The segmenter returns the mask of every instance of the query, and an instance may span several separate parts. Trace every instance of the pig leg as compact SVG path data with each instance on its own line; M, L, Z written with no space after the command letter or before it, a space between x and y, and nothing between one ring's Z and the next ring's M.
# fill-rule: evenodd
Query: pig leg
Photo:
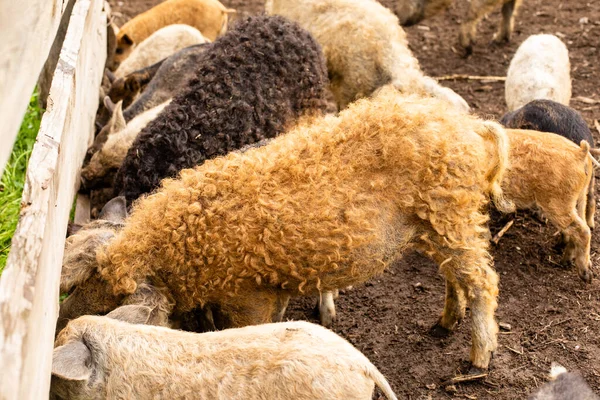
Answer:
M596 208L595 197L595 174L593 171L590 183L588 187L587 195L586 216L585 218L589 227L593 230L595 226L595 222L594 220Z
M513 31L515 15L517 10L521 4L523 0L509 0L503 4L502 9L502 24L501 22L498 32L494 36L494 42L509 42Z
M591 282L593 275L591 270L590 253L591 231L585 219L587 194L587 190L583 189L574 206L565 206L565 202L561 203L557 201L549 205L544 211L551 223L558 227L562 230L566 243L566 247L563 254L563 263L569 263L574 261L579 277L586 282ZM590 185L583 185L587 188Z
M273 321L276 322L282 322L290 299L290 294L286 292L280 294L277 298L277 307L275 316L273 317Z
M209 331L216 331L217 329L214 320L213 312L210 306L209 305L205 305L202 309L202 317Z
M459 44L465 50L466 55L470 55L475 41L477 26L483 17L494 9L499 2L498 0L472 0L470 6L466 20L460 27Z
M589 227L585 220L584 220L574 213L572 223L567 228L565 232L569 238L569 246L571 249L579 277L586 283L591 283L593 276L591 268L590 253L591 232Z
M217 301L220 307L220 316L223 318L222 327L227 328L241 327L273 322L274 316L278 316L280 309L279 305L280 299L280 292L273 290L260 290L256 291L244 291L229 299Z
M472 329L472 344L470 358L472 366L475 370L480 369L487 369L493 353L497 347L497 341L498 327L494 317L494 314L497 307L498 283L498 277L495 271L491 268L487 259L481 259L477 264L463 272L463 270L457 274L457 279L459 283L468 294L468 303L471 311Z
M561 262L562 265L567 267L571 265L575 262L576 254L576 243L571 236L571 232L565 227L561 232L561 239L564 246ZM566 224L567 226L571 224Z
M339 292L337 289L334 291L329 291L321 292L318 299L316 309L317 307L321 324L326 327L331 327L336 319L336 313L334 299L339 296Z
M434 259L445 259L440 264L440 271L450 282L454 282L466 295L466 301L471 311L472 337L472 344L470 358L472 366L472 373L478 373L482 369L487 369L493 352L496 351L498 326L494 318L494 314L497 307L498 283L498 276L490 265L490 256L485 250L485 240L473 242L473 247L449 252L447 248L434 255ZM448 324L455 323L463 313L459 295L454 295L450 289L450 301L455 303L445 305L443 317L439 322Z
M446 285L446 295L444 308L441 316L436 324L431 328L430 333L432 336L439 337L444 337L449 335L462 320L464 318L466 310L466 299L464 291L462 289L453 278L452 276L448 276L445 281Z

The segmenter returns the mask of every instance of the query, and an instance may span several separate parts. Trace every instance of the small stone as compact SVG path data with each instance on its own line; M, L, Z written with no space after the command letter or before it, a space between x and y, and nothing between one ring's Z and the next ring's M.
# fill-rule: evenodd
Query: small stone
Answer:
M414 289L419 291L423 291L424 289L422 283L418 282L414 284L413 285Z
M457 393L458 391L455 385L449 385L445 387L445 391L449 393Z
M579 23L582 24L588 24L589 22L589 18L587 17L583 17L579 19Z
M501 322L498 324L500 329L501 330L506 332L510 332L512 329L512 327L509 323Z
M577 351L580 349L580 345L577 345L573 348Z
M430 27L423 25L418 25L417 28L419 30L426 31L430 31Z
M436 388L436 384L432 383L428 384L426 384L427 389L431 390L435 390Z

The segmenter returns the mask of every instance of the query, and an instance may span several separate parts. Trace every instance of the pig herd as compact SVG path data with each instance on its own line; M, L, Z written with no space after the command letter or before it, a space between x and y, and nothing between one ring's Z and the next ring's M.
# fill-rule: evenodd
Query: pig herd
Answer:
M324 327L305 322L284 322L288 300L296 296L314 296L326 327L336 319L334 300L339 290L358 285L381 273L405 252L416 250L435 261L447 285L443 310L431 333L436 336L450 335L470 308L472 375L486 370L497 345L498 326L495 320L499 279L489 252L488 207L507 213L520 209L537 210L560 230L565 245L563 263L573 263L581 280L592 282L590 247L595 212L594 171L597 166L593 138L582 115L568 106L572 92L568 48L554 35L532 35L519 48L510 65L506 81L507 114L498 122L483 120L469 113L470 107L462 97L423 73L400 24L410 25L448 8L452 0L399 0L392 12L374 0L266 0L266 13L228 22L237 13L216 0L167 0L112 31L115 38L102 87L96 139L88 151L81 174L82 191L91 194L94 220L85 226L71 226L64 254L60 290L66 297L60 307L52 371L51 396L58 399L187 398L224 399L371 399L375 385L388 399L397 399L386 379L368 359L344 339ZM459 42L467 54L472 50L477 22L499 5L504 19L494 40L509 41L519 0L472 0L467 18L459 30ZM580 376L557 368L551 380L532 399L596 398Z

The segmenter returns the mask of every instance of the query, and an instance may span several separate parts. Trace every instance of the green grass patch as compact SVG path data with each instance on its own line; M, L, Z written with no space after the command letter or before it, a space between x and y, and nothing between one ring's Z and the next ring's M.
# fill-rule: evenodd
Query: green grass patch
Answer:
M4 269L10 248L11 240L17 225L20 209L20 205L28 161L40 126L42 111L38 105L38 94L34 93L31 99L26 113L18 134L13 150L0 181L0 275Z

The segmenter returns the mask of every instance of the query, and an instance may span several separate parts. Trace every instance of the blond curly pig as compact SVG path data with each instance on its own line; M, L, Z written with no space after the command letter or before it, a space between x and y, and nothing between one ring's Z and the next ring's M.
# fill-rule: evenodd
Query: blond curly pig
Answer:
M78 265L78 246L66 248L63 277L78 276L77 281L61 280L61 291L74 291L65 302L87 308L86 314L102 312L108 306L87 300L92 292L114 293L113 301L126 300L141 284L153 286L168 296L175 312L185 312L204 304L217 304L231 327L270 322L280 316L289 296L312 295L362 283L381 273L408 248L418 247L438 263L448 285L446 304L438 325L451 331L465 313L456 293L465 292L472 315L472 364L485 369L496 346L497 325L494 319L498 279L488 253L487 216L482 212L490 193L501 210L512 207L503 200L500 185L508 160L508 144L502 127L455 111L440 100L401 96L391 85L382 89L374 99L358 101L338 116L319 117L301 125L263 146L208 161L202 166L182 171L178 179L165 179L159 191L136 202L123 230L97 247L97 265ZM73 318L82 314L61 306L60 318Z
M408 94L430 95L447 101L460 111L469 112L469 106L463 98L450 89L442 86L432 78L424 75L417 60L409 49L405 32L399 24L398 18L389 10L374 0L267 0L265 6L267 13L281 15L297 22L311 33L322 47L327 61L331 89L340 110L344 108L351 102L369 95L378 88L391 82L398 90Z

